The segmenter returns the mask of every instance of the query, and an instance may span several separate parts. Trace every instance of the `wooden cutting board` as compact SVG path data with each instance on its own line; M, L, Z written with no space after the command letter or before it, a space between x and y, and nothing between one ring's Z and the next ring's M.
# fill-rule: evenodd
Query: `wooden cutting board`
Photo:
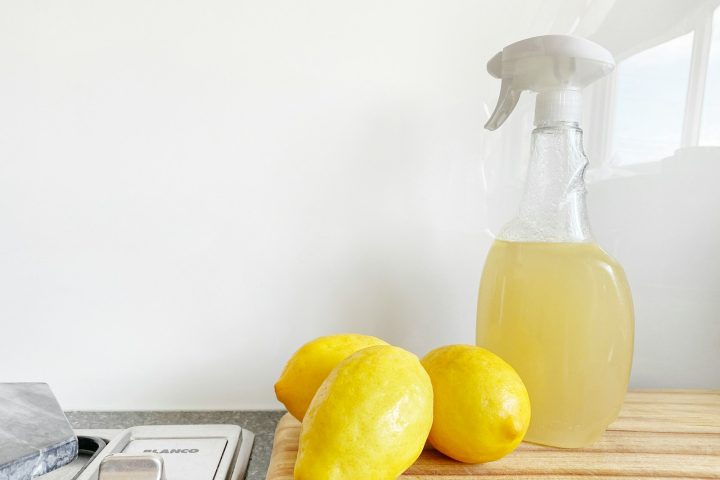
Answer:
M588 478L608 480L697 478L704 479L720 479L720 391L636 391L628 393L624 406L618 418L599 441L587 448L570 450L552 448L523 443L512 453L498 461L479 465L468 465L457 462L431 449L426 449L414 465L403 474L399 479L435 480L491 479L502 480L518 479L577 480ZM301 423L287 413L277 426L267 480L292 480Z

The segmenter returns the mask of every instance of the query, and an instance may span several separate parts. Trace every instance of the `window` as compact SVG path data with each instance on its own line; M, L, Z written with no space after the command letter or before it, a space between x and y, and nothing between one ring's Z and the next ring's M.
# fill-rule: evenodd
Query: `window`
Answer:
M672 155L681 144L681 137L692 50L693 34L691 33L639 53L620 63L617 72L615 121L613 130L613 165L624 165L659 160Z
M620 62L615 74L614 92L615 104L610 139L611 163L616 166L624 166L655 161L672 156L678 148L702 145L720 145L720 9L715 9L714 14L701 16L690 32L636 54Z

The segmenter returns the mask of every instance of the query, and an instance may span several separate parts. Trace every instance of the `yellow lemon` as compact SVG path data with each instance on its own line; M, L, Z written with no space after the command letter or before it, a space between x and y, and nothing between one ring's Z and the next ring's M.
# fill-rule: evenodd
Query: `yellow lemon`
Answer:
M287 409L293 416L302 421L308 407L318 388L336 365L355 352L366 347L377 345L387 345L387 343L375 337L357 334L340 334L318 338L302 346L289 360L275 386L275 391L277 399L284 404Z
M496 460L510 452L521 442L528 428L531 414L529 397L523 382L511 366L491 352L479 347L467 345L452 345L433 350L421 360L432 381L434 392L434 420L429 440L435 449L454 459L468 463L481 463Z
M432 423L433 397L431 381L417 358L412 354L395 346L374 346L359 351L340 363L327 378L313 399L302 425L294 476L295 480L394 480L411 465L421 453Z

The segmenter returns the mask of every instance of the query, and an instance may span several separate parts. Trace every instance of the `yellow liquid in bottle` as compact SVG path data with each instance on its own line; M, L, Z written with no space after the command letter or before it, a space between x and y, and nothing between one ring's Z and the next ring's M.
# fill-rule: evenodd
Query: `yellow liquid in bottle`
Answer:
M514 367L523 380L529 392L532 412L531 423L525 439L531 442L569 448L585 446L597 440L616 417L623 402L628 383L633 351L634 320L632 300L626 278L620 265L597 245L592 243L568 243L512 242L496 240L489 252L483 273L478 302L477 344L496 353Z

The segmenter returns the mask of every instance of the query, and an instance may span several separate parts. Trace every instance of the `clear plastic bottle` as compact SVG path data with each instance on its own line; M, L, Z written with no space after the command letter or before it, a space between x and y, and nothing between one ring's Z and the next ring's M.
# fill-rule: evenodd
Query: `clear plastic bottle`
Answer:
M627 281L620 265L591 240L586 216L582 173L586 163L581 148L581 131L573 125L538 127L533 134L533 144L528 183L519 218L510 224L494 243L487 257L479 293L477 323L477 343L501 356L513 366L524 381L531 399L532 417L526 440L561 447L579 447L594 442L617 416L627 388L633 349L633 306ZM556 242L559 230L564 230L564 241ZM543 229L535 220L550 227Z
M521 90L537 91L538 95L527 183L518 216L504 227L488 253L479 291L477 321L477 343L501 356L516 369L528 388L533 417L525 440L560 447L581 447L596 441L616 417L623 402L629 379L633 348L634 322L632 299L625 275L620 265L593 241L586 212L584 174L588 162L582 146L582 132L578 125L582 87L606 73L613 59L603 48L585 40L563 36L547 36L512 44L488 64L490 72L504 79L500 102L488 126L494 130L508 117ZM503 95L514 97L509 104Z

